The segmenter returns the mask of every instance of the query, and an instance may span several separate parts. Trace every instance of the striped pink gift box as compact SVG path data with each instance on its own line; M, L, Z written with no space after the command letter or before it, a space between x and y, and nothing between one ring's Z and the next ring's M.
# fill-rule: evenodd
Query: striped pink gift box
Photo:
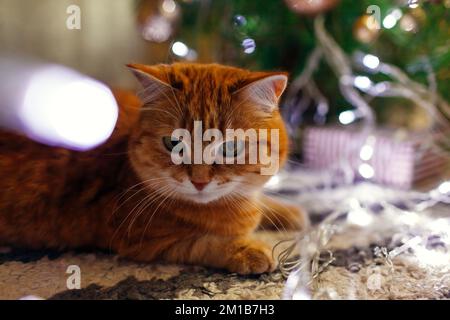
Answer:
M360 169L362 164L370 169L370 180L382 184L405 189L411 187L418 182L441 175L448 164L448 159L424 145L423 137L400 135L387 130L378 130L371 134L370 138L358 131L340 127L310 127L305 130L303 141L303 155L305 163L308 167L316 169L324 169L344 163L353 169L357 177L362 178ZM361 150L365 145L369 146L369 151L373 151L370 156L361 157Z

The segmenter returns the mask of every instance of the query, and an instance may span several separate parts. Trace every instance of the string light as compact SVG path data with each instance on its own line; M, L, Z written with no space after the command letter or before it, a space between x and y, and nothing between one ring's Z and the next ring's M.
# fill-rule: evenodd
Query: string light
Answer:
M418 266L445 273L450 268L450 219L436 218L424 213L420 214L415 203L419 198L426 202L437 196L436 192L425 193L407 192L401 194L397 191L395 197L390 198L387 193L384 197L374 196L379 191L367 189L367 185L360 185L351 192L347 191L348 201L342 201L342 194L338 197L326 196L329 206L336 208L323 221L314 227L299 234L297 239L285 250L279 255L280 267L283 273L288 279L286 283L284 295L284 299L316 299L333 292L333 288L317 287L320 273L334 260L331 253L328 261L323 259L323 252L327 252L327 246L335 235L344 234L349 227L354 226L362 228L371 227L371 233L388 234L392 237L392 244L400 238L401 244L389 251L385 248L380 248L374 252L382 257L385 264L392 270L394 262L399 256L404 255L416 260ZM437 237L444 248L428 248L430 236ZM406 209L401 209L391 204L391 201L398 201L399 198L412 205ZM371 208L374 200L380 208L375 213ZM443 191L448 191L448 187L445 182L433 191L439 190L444 183ZM314 198L317 203L317 192L314 192ZM383 188L373 186L377 190ZM391 281L388 277L384 281ZM335 298L349 298L337 296ZM366 194L372 193L372 197ZM390 191L383 189L383 192ZM345 215L346 219L342 219Z
M340 112L339 119L340 123L347 125L355 121L356 117L355 112L350 110L348 110L341 113Z
M367 54L363 57L362 62L366 67L367 67L371 69L377 69L380 63L380 61L378 57L374 55L370 54Z
M370 164L366 163L362 163L359 167L358 170L359 174L364 178L366 179L370 179L374 177L375 173L374 169L373 168Z
M180 57L185 57L187 56L189 52L189 47L188 49L187 45L180 41L175 41L177 42L174 42L171 49L174 54Z
M348 125L354 122L362 117L361 113L357 110L347 110L340 113L338 119L340 123L344 125Z
M393 10L384 18L382 23L384 28L388 29L392 29L395 26L402 16L402 13L400 9L397 8Z
M416 0L408 0L408 4L409 8L413 8L411 9L417 8L419 7L419 3L418 2L420 1Z
M450 192L450 181L446 181L446 182L441 183L438 188L438 190L440 193L446 195L444 194L449 194Z
M360 89L365 90L369 89L372 85L372 83L370 79L366 76L356 76L354 79L354 86Z
M425 265L442 266L446 260L449 266L450 252L435 252L427 248L427 239L432 235L438 234L446 244L450 246L450 226L447 220L431 218L420 213L438 204L450 204L450 180L441 183L437 188L425 193L396 191L391 198L384 199L381 195L366 191L360 184L356 189L359 197L353 197L347 189L338 188L339 195L330 200L328 189L303 188L312 194L307 204L327 202L327 207L332 211L322 222L312 228L301 233L291 246L280 254L280 266L283 274L288 276L284 298L317 298L318 293L311 290L317 285L316 280L326 262L319 263L319 259L333 235L345 229L347 225L369 227L375 232L375 227L398 228L400 233L393 235L404 239L406 235L414 240L401 242L406 245L399 251L386 251L385 262L392 264L392 259L403 254L412 255ZM368 77L363 75L355 75L347 56L326 31L323 16L318 16L315 20L314 27L318 44L308 59L304 72L293 82L293 88L305 90L320 60L324 59L335 73L339 81L341 93L356 109L343 111L339 116L339 123L349 124L363 118L365 124L361 128L361 137L368 137L359 150L358 174L367 181L375 175L375 169L370 162L375 151L375 140L370 138L375 124L375 117L367 99L361 95L361 91L371 96L403 97L411 100L428 111L432 123L430 131L440 125L449 125L441 114L450 116L450 108L444 99L432 88L413 81L397 67L384 63L374 55L361 54L355 56L355 64L366 72L384 74L392 80L375 83ZM384 28L393 28L402 17L401 9L395 9L390 12L383 21ZM402 210L391 203L401 201L408 209ZM430 135L424 138L429 142L437 143ZM345 159L338 159L339 164L349 164ZM322 191L326 201L318 200ZM375 211L370 204L375 204L380 208ZM293 101L296 92L288 93ZM350 201L342 201L343 198L350 198ZM327 288L319 288L329 292ZM379 230L380 235L385 233ZM388 190L380 188L383 192Z
M373 155L374 150L372 146L368 145L364 145L361 149L360 154L360 158L365 161L367 161L371 159Z

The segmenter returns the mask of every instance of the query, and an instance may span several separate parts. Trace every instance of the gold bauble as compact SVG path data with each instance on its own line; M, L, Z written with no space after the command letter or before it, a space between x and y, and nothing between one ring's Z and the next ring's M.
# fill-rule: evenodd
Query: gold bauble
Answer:
M371 15L364 15L359 18L355 21L353 28L353 34L355 38L359 41L363 43L369 43L374 41L378 36L380 32L380 25L378 21Z

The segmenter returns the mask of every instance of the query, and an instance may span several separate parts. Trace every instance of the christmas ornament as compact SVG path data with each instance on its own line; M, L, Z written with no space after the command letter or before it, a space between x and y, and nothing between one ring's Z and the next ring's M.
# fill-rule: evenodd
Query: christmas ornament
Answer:
M143 38L148 41L159 43L165 42L171 37L174 32L174 27L176 19L179 17L180 9L176 2L173 0L154 1L144 0L138 5L137 18L137 22Z
M374 41L378 36L380 32L380 25L378 21L373 16L369 15L364 15L359 18L355 21L353 28L353 34L355 38L359 41L363 43L369 43Z
M335 7L339 2L339 0L285 0L288 7L295 12L302 15L316 15L329 10Z
M367 137L363 136L357 131L344 128L328 127L311 127L306 129L304 133L303 152L305 164L308 168L323 170L330 167L339 159L346 162L354 172L354 176L370 180L374 182L399 188L408 189L419 183L440 175L448 162L448 158L423 145L423 136L409 133L405 131L378 130Z
M418 23L423 24L426 22L427 17L426 13L424 9L420 7L415 7L417 8L412 8L410 11L411 16L415 18Z
M405 31L414 33L418 31L418 24L415 18L410 14L406 14L401 18L400 23L400 28Z

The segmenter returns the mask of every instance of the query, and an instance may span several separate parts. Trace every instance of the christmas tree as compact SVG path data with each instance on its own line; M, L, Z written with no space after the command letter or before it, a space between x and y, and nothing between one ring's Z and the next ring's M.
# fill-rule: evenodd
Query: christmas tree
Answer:
M404 71L413 80L435 90L446 100L450 99L449 67L450 63L449 38L450 31L449 14L450 1L384 0L340 0L270 0L258 1L236 0L216 0L212 1L192 0L177 1L166 0L161 2L163 16L177 9L178 17L171 20L176 32L166 39L183 46L179 52L172 50L175 59L223 63L253 69L290 71L292 80L301 73L318 42L314 29L314 21L318 15L325 14L325 28L344 53L349 56L355 53L371 54L367 63L385 61ZM371 102L381 122L417 129L422 129L428 125L424 112L413 103L394 98L375 100ZM327 64L319 63L314 70L314 78L322 96L326 96L329 104L326 122L334 121L339 114L350 107L349 102L340 92L339 83ZM372 81L383 81L387 76L375 74ZM396 117L400 111L405 116Z

